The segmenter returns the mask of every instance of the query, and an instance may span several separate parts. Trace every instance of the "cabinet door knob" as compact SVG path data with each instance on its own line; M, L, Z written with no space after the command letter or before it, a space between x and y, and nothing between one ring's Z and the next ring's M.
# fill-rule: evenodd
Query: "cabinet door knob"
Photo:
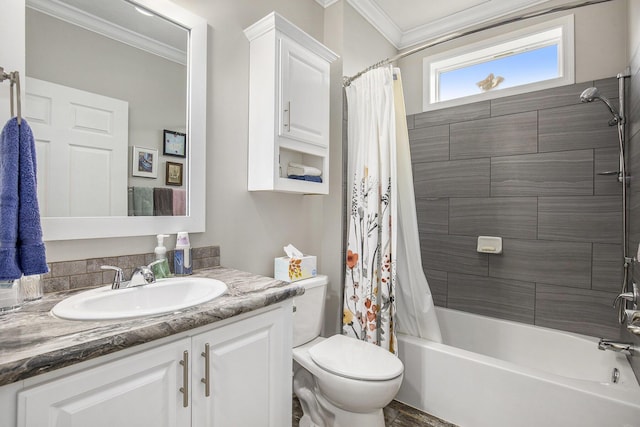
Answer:
M189 360L188 362L189 354L186 350L183 353L183 359L179 362L183 367L183 386L179 390L183 395L183 407L188 407L189 403Z
M205 397L210 397L210 345L206 342L204 352L201 353L201 356L205 358L204 364L205 362L205 373L204 378L201 379L201 382L205 384Z

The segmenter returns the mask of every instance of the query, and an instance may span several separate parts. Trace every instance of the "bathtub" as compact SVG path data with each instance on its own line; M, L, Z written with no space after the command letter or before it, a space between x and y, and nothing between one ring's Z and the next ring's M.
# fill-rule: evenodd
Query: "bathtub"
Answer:
M404 380L396 399L404 403L463 427L640 427L640 388L625 356L609 351L598 350L596 338L482 316L444 308L436 308L443 338L442 344L405 335L398 335L398 347L399 355L405 366ZM611 382L614 368L618 368L619 380L615 383Z

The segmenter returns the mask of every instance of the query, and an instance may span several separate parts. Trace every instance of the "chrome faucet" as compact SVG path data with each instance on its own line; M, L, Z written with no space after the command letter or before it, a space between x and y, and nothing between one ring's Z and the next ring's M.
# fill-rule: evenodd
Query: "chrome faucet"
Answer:
M624 353L628 355L632 355L636 351L635 347L632 343L620 342L615 341L601 338L598 344L598 350L609 350Z
M129 281L124 281L124 274L122 269L118 267L105 265L100 268L104 270L115 270L115 275L111 287L113 289L127 288L154 283L156 281L155 276L150 267L153 263L147 266L141 266L134 269Z
M640 303L640 291L637 284L633 282L632 287L632 291L627 292L619 294L615 299L613 303L614 309L620 303L625 304L625 302L632 302L634 311L638 307L638 303Z
M112 289L119 289L124 279L124 274L122 269L118 267L114 266L104 265L100 269L107 270L113 270L115 271L115 275L111 286Z
M135 268L128 283L126 287L132 287L154 283L156 281L155 276L153 272L149 266L142 266Z

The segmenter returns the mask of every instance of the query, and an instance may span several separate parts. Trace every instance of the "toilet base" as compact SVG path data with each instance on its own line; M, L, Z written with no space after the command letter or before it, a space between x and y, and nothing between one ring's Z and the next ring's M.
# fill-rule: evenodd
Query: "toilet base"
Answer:
M321 395L313 375L303 368L298 368L294 376L293 389L300 402L304 414L299 423L299 427L352 427L356 426L379 427L385 427L383 409L378 409L368 413L358 413L346 411L336 406Z

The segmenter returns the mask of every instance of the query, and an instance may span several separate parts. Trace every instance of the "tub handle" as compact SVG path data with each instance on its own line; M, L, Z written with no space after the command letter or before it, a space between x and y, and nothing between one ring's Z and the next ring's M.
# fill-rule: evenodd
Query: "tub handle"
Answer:
M625 315L627 319L627 330L632 334L640 336L640 311L636 310L625 310Z
M637 305L640 300L638 287L636 283L633 283L633 287L632 291L619 294L615 299L613 303L614 308L618 306L618 303L624 300L633 303L634 309L637 308Z

